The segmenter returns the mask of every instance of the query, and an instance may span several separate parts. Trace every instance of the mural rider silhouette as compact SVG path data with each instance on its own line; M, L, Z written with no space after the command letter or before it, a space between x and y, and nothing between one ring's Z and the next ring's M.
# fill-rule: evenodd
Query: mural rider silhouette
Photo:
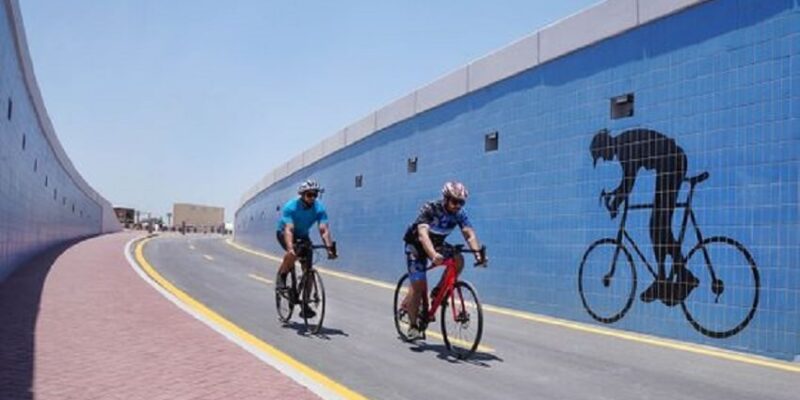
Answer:
M685 261L681 248L672 231L672 219L677 203L680 188L686 176L687 166L687 158L682 148L672 139L654 130L642 129L633 129L625 131L614 137L604 128L594 136L590 149L595 168L599 159L610 161L616 158L622 169L622 178L620 184L612 192L601 191L600 196L609 212L612 219L616 218L620 204L626 201L634 186L637 175L641 169L650 170L656 172L656 186L652 212L649 224L650 235L658 267L657 279L641 293L640 298L643 302L651 302L657 299L669 306L679 305L700 282L685 266ZM668 277L664 265L668 254L673 259L672 272Z

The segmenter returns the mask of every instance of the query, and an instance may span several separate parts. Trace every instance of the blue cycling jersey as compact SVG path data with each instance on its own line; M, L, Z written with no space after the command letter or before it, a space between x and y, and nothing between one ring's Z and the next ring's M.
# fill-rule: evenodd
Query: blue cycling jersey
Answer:
M328 223L328 217L325 207L320 201L316 200L310 207L306 207L305 203L299 197L289 201L283 206L280 218L277 227L278 232L282 232L287 224L292 224L294 228L293 233L296 238L302 237L307 238L311 227L316 223Z

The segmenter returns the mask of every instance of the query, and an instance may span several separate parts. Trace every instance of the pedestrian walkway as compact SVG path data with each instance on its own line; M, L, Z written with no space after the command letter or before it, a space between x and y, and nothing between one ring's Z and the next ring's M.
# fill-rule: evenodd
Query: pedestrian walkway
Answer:
M224 399L317 398L313 393L259 360L176 307L149 286L132 270L123 253L124 245L138 233L118 233L98 237L53 249L39 256L0 284L0 399Z

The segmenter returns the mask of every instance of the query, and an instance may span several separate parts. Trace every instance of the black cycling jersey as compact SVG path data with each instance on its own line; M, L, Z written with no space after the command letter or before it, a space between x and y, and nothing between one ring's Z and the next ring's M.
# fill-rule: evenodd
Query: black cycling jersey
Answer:
M408 227L404 236L404 241L409 244L419 245L417 227L420 223L429 225L429 235L434 247L441 247L445 239L452 231L457 226L461 228L472 226L463 208L455 213L449 213L446 209L442 199L437 201L430 201L423 205L415 221Z

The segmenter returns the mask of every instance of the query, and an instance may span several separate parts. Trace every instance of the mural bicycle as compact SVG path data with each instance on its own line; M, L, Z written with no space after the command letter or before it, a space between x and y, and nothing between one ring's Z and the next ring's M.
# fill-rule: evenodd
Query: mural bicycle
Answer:
M724 236L703 237L692 206L696 187L710 177L708 171L686 178L687 160L684 151L670 138L653 130L633 129L612 137L605 129L595 135L590 149L596 163L599 158L608 161L616 158L622 166L623 176L619 186L611 192L602 191L600 197L612 218L616 218L620 206L624 207L616 236L599 239L592 243L583 255L578 272L578 290L584 307L591 317L600 322L610 324L622 319L631 308L636 293L637 279L636 264L630 249L634 251L653 278L653 283L640 296L641 301L648 303L657 300L670 307L680 305L687 320L700 333L713 338L726 338L737 334L748 325L755 315L759 301L760 278L756 262L746 247L734 239ZM649 229L658 268L654 269L626 227L629 210L652 210ZM649 204L630 204L629 197L639 169L656 171L656 190L654 202ZM697 241L685 258L681 250L690 223ZM672 234L672 216L676 208L685 209L678 238ZM689 185L688 195L685 202L677 201L682 183ZM667 254L672 258L672 271L666 275L665 264Z

